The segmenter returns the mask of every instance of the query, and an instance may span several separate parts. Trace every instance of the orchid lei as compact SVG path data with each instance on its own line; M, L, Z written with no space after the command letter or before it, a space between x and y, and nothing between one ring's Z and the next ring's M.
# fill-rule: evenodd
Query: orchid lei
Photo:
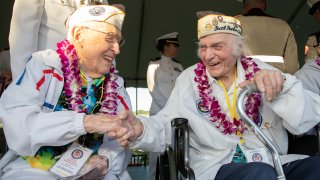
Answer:
M240 118L239 120L235 118L232 120L228 119L225 113L221 112L221 108L218 102L215 97L210 95L213 91L209 83L208 78L206 74L206 68L201 60L197 63L197 67L194 70L196 76L193 80L198 84L197 87L199 91L199 95L202 101L202 106L206 108L209 112L210 121L214 123L215 127L219 129L222 133L227 134L240 133L242 134L246 128L244 123ZM254 122L258 125L259 121L260 115L258 111L261 104L261 93L254 93L249 96L247 101L245 105L245 111ZM247 81L252 78L254 74L260 70L255 62L249 57L241 56L240 61L245 71L245 77Z
M56 52L58 53L61 60L64 79L64 89L66 97L66 103L68 104L68 108L77 112L88 113L86 108L84 108L81 93L82 81L80 76L79 61L74 46L68 40L64 40L57 44L58 48ZM100 113L106 113L115 115L118 106L117 101L117 97L118 93L116 91L118 85L116 81L118 77L117 76L117 71L113 64L108 75L105 79L103 85L103 93L102 102L96 102L100 103L101 107L99 110Z
M320 66L320 56L317 56L315 60L316 64Z

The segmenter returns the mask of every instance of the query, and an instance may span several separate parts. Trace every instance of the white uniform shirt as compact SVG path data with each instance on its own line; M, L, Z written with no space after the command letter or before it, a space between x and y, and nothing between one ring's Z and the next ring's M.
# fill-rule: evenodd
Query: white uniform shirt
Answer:
M178 117L187 118L190 128L190 134L189 138L190 144L190 164L194 171L197 179L213 179L221 166L232 161L239 138L235 135L226 135L220 132L212 123L209 119L208 114L201 113L197 108L197 101L200 100L197 85L194 81L195 74L194 71L196 64L183 72L177 79L176 84L166 105L158 114L149 118L145 117L139 117L144 125L144 131L140 138L133 142L132 147L157 152L164 151L167 144L171 144L171 120ZM288 145L288 140L285 128L294 134L301 134L307 131L316 125L320 120L320 96L303 89L301 82L289 74L285 74L286 81L278 97L270 103L263 99L259 112L262 116L262 124L260 128L265 135L280 149L282 164L307 156L291 155L287 155ZM207 74L213 90L213 95L218 101L223 112L230 118L223 90L218 84L216 80ZM272 160L269 152L267 149L252 132L245 131L243 135L247 148L257 149L258 148L265 148L268 154L270 163ZM245 80L245 73L240 61L237 61L237 71L238 75L236 80L237 84ZM255 60L259 68L274 69L274 68L260 61ZM233 92L233 84L228 91L229 99L232 100ZM240 91L238 86L238 93Z
M308 90L320 95L320 77L319 79L320 71L320 66L317 64L316 63L314 59L311 61L304 65L299 71L295 73L295 75L302 83L304 87Z
M87 5L94 1L90 0L15 0L11 22L9 38L11 62L11 68L13 79L24 69L28 60L33 52L48 49L56 49L56 43L66 39L67 34L67 30L65 23L69 15L71 14L82 5ZM99 2L108 3L107 0L94 0Z
M152 97L152 101L150 109L150 115L154 115L158 113L165 105L170 95L173 88L174 88L175 82L177 78L183 70L183 66L181 64L174 61L170 58L163 55L160 56L162 57L158 60L150 61L147 72L147 82L149 91Z

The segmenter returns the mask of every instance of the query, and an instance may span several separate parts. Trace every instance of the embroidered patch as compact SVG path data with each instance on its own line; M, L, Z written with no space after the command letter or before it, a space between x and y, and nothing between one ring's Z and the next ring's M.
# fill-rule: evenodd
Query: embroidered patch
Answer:
M196 103L197 109L200 114L204 114L205 115L209 113L209 110L202 104L202 100L197 100Z
M94 7L89 10L89 14L93 16L100 16L105 13L105 9L102 7Z

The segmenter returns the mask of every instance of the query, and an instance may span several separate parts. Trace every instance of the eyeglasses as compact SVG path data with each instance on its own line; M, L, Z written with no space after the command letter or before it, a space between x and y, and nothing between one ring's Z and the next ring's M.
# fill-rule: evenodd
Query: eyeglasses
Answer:
M102 33L106 35L105 40L105 41L109 43L113 43L117 42L121 48L124 45L125 41L125 39L117 34L112 32L105 32L98 30L87 27L81 27L84 28L89 29L94 31Z

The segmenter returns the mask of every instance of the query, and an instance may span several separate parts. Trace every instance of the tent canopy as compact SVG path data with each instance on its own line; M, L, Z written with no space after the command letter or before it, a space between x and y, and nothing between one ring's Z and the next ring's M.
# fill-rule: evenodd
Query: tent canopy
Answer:
M150 59L159 56L159 52L155 50L155 39L161 35L175 31L179 32L179 38L181 46L179 54L177 58L183 65L186 68L194 64L197 60L196 52L197 48L195 43L196 39L196 27L197 23L196 12L203 10L208 10L220 12L229 15L237 15L241 13L242 9L242 3L237 0L154 0L130 0L126 1L120 0L108 0L112 4L120 3L126 5L126 16L123 28L123 35L126 40L126 44L122 47L120 55L117 58L117 66L121 76L125 78L126 83L128 87L146 87L146 73L148 65ZM303 61L304 45L309 34L316 32L319 27L313 17L308 14L309 7L305 0L267 0L267 13L271 15L282 19L288 22L295 34L296 42L297 40L300 64L303 65Z

